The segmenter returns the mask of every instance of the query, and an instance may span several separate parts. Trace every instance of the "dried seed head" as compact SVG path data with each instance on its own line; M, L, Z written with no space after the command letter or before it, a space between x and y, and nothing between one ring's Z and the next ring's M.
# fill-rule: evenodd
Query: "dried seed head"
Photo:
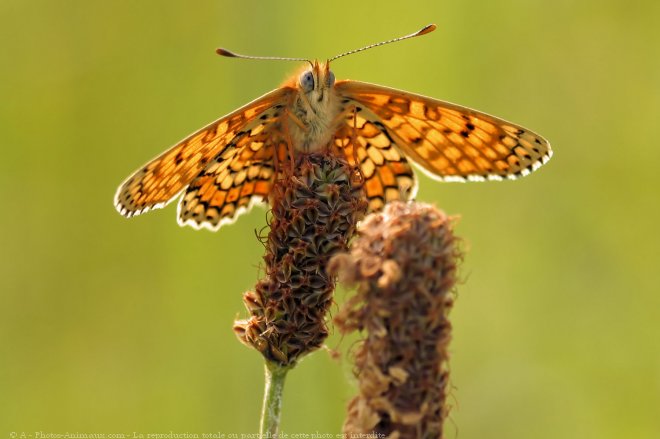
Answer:
M359 394L349 403L347 419L344 426L344 433L373 433L392 438L441 438L443 421L448 411L445 401L448 378L447 351L451 327L447 316L452 304L451 292L455 282L456 263L460 257L452 231L452 221L441 211L425 204L396 202L387 205L382 213L368 215L359 228L359 235L352 245L350 253L336 255L330 262L328 271L339 276L341 281L357 284L358 292L342 308L335 321L342 332L366 329L367 335L355 352L356 372L359 382Z
M260 351L267 360L285 366L293 365L301 356L321 346L328 333L325 320L326 312L331 303L335 282L333 277L327 274L326 267L329 258L339 251L345 251L358 221L366 214L367 205L361 186L352 169L346 162L328 154L301 154L297 157L293 175L286 164L282 176L274 185L271 192L272 217L270 230L265 247L266 277L257 283L255 291L245 293L244 301L251 318L235 321L234 330L240 341Z

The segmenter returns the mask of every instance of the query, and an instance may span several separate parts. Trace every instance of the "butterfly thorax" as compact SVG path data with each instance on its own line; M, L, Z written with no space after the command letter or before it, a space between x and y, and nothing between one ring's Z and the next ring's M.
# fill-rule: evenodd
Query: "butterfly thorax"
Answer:
M329 69L329 65L315 62L312 69L304 70L295 83L296 93L292 101L287 126L291 141L295 150L306 152L317 151L327 146L341 121L340 116L341 108L337 94L334 88L334 75Z

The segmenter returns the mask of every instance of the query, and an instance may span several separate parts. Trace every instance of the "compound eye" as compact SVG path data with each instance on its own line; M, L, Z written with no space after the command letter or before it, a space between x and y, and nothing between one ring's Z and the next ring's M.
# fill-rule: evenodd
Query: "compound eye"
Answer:
M327 80L328 86L332 86L335 82L335 76L333 72L331 71L329 71L329 74Z
M299 81L302 88L304 92L309 92L313 90L314 88L314 77L311 71L308 70L303 73L300 77Z

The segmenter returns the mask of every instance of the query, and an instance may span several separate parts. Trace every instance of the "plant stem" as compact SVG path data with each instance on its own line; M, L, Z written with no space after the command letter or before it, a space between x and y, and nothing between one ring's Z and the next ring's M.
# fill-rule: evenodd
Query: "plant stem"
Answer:
M283 389L286 375L290 367L280 365L266 360L265 371L265 382L263 406L262 410L260 432L262 438L274 439L278 437L279 431Z

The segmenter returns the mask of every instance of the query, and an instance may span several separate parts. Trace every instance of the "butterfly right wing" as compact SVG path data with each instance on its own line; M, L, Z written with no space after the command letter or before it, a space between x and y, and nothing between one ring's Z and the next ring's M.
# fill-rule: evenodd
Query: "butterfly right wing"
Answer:
M138 215L152 209L161 208L174 199L187 185L191 183L212 160L223 153L237 136L246 131L250 134L263 130L265 124L280 117L292 93L293 88L283 87L272 91L214 122L189 136L138 170L119 187L115 196L115 206L120 213L127 217Z
M369 212L380 211L387 202L399 200L406 201L414 198L417 192L417 181L413 170L403 154L399 153L399 148L376 116L367 110L363 110L358 114L348 111L344 122L337 131L334 137L334 146L352 166L358 167L363 181L363 188L369 204Z
M549 143L542 137L520 126L481 112L440 100L378 85L347 80L337 82L335 86L344 106L354 106L359 111L364 107L377 116L402 152L432 178L448 181L471 181L512 179L526 175L548 161L552 154Z

